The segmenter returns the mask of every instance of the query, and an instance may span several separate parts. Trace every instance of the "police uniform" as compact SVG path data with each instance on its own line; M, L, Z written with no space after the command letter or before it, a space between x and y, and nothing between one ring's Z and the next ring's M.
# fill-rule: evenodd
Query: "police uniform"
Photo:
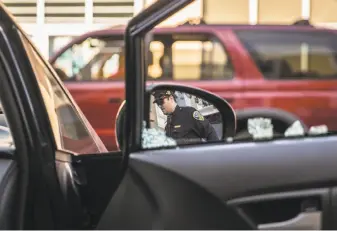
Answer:
M165 129L166 135L173 138L181 143L197 141L205 140L210 141L218 141L219 139L217 135L215 130L208 120L203 117L201 113L192 107L181 107L177 105L173 113L167 116L167 123ZM156 102L164 97L168 97L174 94L170 91L166 91L155 94Z

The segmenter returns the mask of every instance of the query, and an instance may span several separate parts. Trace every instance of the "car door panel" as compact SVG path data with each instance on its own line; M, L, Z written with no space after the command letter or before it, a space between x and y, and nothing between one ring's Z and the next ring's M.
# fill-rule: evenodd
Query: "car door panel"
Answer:
M278 193L263 194L256 196L252 196L235 199L228 201L227 205L231 207L243 218L254 227L262 230L285 229L293 230L297 229L318 230L329 226L329 222L331 222L331 214L329 210L331 202L331 189L327 188L321 188L319 189L303 190Z
M120 167L122 159L121 153L114 153L86 155L74 156L72 161L74 169L78 174L78 178L80 182L79 186L79 190L82 200L87 207L90 212L91 216L91 221L93 224L97 224L99 219L106 207L113 193L116 189L120 180Z
M18 183L18 167L17 162L13 160L13 156L14 150L0 147L0 229L5 229L9 230L14 228L15 220L12 218L15 218L15 210L16 208L15 201L17 197Z
M113 193L118 185L120 178L120 167L122 158L121 153L106 153L96 154L76 155L62 151L56 151L56 166L62 190L68 202L69 208L72 208L73 222L75 223L74 215L77 217L78 223L80 223L82 228L91 228L91 226L97 224L99 219L106 207Z
M106 210L98 226L99 229L144 229L150 229L154 223L162 229L246 229L257 228L258 225L285 221L296 218L302 211L288 208L302 203L301 201L316 195L320 203L325 203L322 227L327 229L330 212L325 208L330 206L330 191L320 191L322 187L329 188L337 185L337 174L335 170L337 141L337 137L320 137L297 140L284 140L256 143L243 143L237 148L238 144L218 145L206 145L176 149L156 150L149 150L131 155L127 175L122 182L124 189L119 188ZM243 215L239 212L235 200L240 202L240 198L254 196L269 199L274 209L279 211L275 218L266 221L255 219L254 215L264 214L263 209L256 209L249 215ZM139 221L130 218L138 215L144 217L147 209L142 210L132 202L139 192L128 192L125 188L137 186L144 191L150 192L147 200L149 205L154 204L158 207L153 207L150 217L146 225ZM285 196L283 203L279 204L270 198L270 193L276 193L281 198L282 192ZM295 191L304 190L318 189L318 191L306 191L302 194ZM324 144L324 152L320 149ZM136 179L141 179L141 184ZM250 218L253 222L247 222ZM125 220L129 220L127 226ZM295 195L299 195L297 199Z
M0 160L0 169L1 173L0 178L1 178L0 189L1 194L0 201L0 229L5 229L9 230L14 228L15 220L15 210L16 206L15 201L17 197L18 183L18 167L16 163L12 160Z
M250 229L248 225L236 214L232 210L227 208L221 200L200 186L175 173L150 165L138 163L142 170L138 171L131 168L127 173L126 177L112 199L99 224L97 229L232 229L234 224L240 229ZM227 222L228 218L232 222ZM138 179L141 178L143 183ZM143 197L143 201L139 201ZM138 190L133 189L138 187ZM143 196L140 196L141 192Z

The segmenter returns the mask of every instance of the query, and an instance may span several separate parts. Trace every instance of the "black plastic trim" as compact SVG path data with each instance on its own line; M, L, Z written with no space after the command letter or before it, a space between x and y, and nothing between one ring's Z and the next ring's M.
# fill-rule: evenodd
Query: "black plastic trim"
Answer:
M175 173L192 181L206 189L219 198L224 201L240 197L276 192L282 192L312 188L329 187L337 185L337 173L336 169L337 157L337 136L332 136L328 137L319 137L285 140L279 140L255 143L251 142L235 144L215 144L209 145L205 144L176 149L171 149L147 151L135 153L130 156L130 163L137 166L137 162L147 163L149 165L154 165Z
M329 188L324 188L320 189L310 189L306 190L294 191L279 193L274 193L257 195L239 198L234 199L227 201L227 205L232 206L237 206L254 202L258 202L274 200L278 199L295 198L299 198L311 196L329 196Z
M125 43L125 62L126 66L125 70L126 88L125 86L126 112L125 129L124 136L125 144L123 148L123 158L122 169L124 174L128 166L129 154L130 153L141 149L141 134L143 122L143 118L145 85L146 68L145 35L157 25L190 3L195 0L159 0L154 3L130 20L125 30L125 35L124 39Z

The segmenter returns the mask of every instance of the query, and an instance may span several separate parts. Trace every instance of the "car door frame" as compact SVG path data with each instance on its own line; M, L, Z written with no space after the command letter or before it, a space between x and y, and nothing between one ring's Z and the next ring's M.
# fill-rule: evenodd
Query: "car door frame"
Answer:
M30 61L24 47L21 35L30 42L29 38L18 24L17 25L13 17L1 4L0 9L2 17L0 36L2 46L1 57L6 70L9 74L5 81L10 86L6 90L12 97L11 101L4 100L4 105L13 117L8 117L8 123L13 131L14 139L18 144L18 152L22 153L20 160L20 174L22 193L20 199L20 205L18 223L19 229L52 229L67 228L67 215L66 204L64 200L58 180L55 165L55 155L56 145L49 119L41 93ZM10 97L2 95L5 100Z
M123 148L124 157L123 166L123 170L126 170L128 163L128 157L130 152L139 150L140 146L144 114L144 101L143 101L145 94L145 77L147 72L147 68L145 60L147 56L145 39L143 34L150 31L156 25L164 20L168 17L166 10L172 10L168 15L172 15L195 0L181 0L179 1L160 1L147 8L140 14L131 19L127 26L125 34L125 58L126 66L125 77L126 83L125 91L126 101L125 105L126 109L126 114L124 138L126 144Z
M15 150L11 159L15 160L20 168L18 175L19 180L18 185L19 194L16 203L17 222L15 228L22 229L24 225L27 196L28 188L27 189L28 177L28 148L26 144L24 123L19 111L20 105L23 105L21 100L17 101L15 99L15 92L13 90L16 85L13 80L13 75L16 74L16 69L11 65L9 65L11 58L10 48L3 29L3 25L0 24L0 42L1 46L0 55L0 70L2 78L0 78L0 84L2 87L0 94L1 103L6 117L6 121L9 127L15 148L13 149Z

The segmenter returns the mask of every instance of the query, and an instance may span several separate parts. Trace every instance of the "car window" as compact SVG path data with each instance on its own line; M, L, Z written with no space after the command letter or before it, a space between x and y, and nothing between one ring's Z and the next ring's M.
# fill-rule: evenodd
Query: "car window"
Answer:
M51 35L53 36L49 36L49 57L52 57L55 52L56 52L64 46L65 46L74 39L77 37L75 36L71 36L59 35L55 36Z
M237 120L236 128L233 137L226 137L225 141L230 143L235 142L268 141L278 139L297 138L321 136L336 134L337 126L336 120L337 106L337 39L335 31L300 26L295 31L293 27L281 27L253 25L249 27L233 25L233 30L238 39L231 39L230 45L232 49L227 53L226 46L218 39L208 35L197 34L185 35L153 35L154 42L150 44L150 50L152 54L149 67L149 75L151 80L198 80L191 83L191 87L198 87L216 94L226 100L235 111ZM184 108L184 103L179 102L179 96L175 93L173 97L163 94L154 101L159 105L151 107L149 114L150 122L150 129L143 125L143 147L169 147L183 145L166 138L172 138L176 141L183 137L189 137L194 128L190 131L186 127L193 118L186 116L186 119L171 119L178 118L180 108ZM216 116L209 118L204 110L193 106L216 130L219 124ZM224 37L229 36L226 31L221 31ZM179 105L179 110L170 110L176 106ZM231 60L232 51L239 51L234 55ZM260 70L262 75L257 74L256 70ZM205 27L213 25L202 25ZM198 138L204 139L202 135Z
M151 63L148 68L148 72L149 80L221 80L232 79L234 72L233 67L224 46L215 37L206 35L199 35L185 37L184 36L174 35L157 36L158 38L150 44L150 55L152 56Z
M80 154L96 153L102 151L95 141L95 140L91 135L87 127L66 95L53 75L43 61L38 55L27 39L22 36L22 39L25 46L26 50L39 84L40 90L44 100L51 124L57 146L60 149L71 151Z
M65 81L92 81L115 80L124 80L124 58L123 41L115 38L107 37L102 37L100 38L88 38L81 42L70 47L58 57L53 65L61 79Z
M327 32L318 32L320 31L308 32L278 31L237 31L236 33L257 65L262 74L268 79L310 79L317 80L331 78L329 79L337 79L337 35Z
M150 42L149 50L148 71L148 80L155 80L224 80L232 78L234 71L228 55L224 47L216 38L207 35L189 36L185 38L169 35L162 35ZM124 80L125 76L125 69L124 64L125 60L124 51L124 42L115 38L107 37L102 37L98 38L88 38L80 43L72 46L59 56L56 60L53 65L58 74L62 80L73 81L89 81Z

